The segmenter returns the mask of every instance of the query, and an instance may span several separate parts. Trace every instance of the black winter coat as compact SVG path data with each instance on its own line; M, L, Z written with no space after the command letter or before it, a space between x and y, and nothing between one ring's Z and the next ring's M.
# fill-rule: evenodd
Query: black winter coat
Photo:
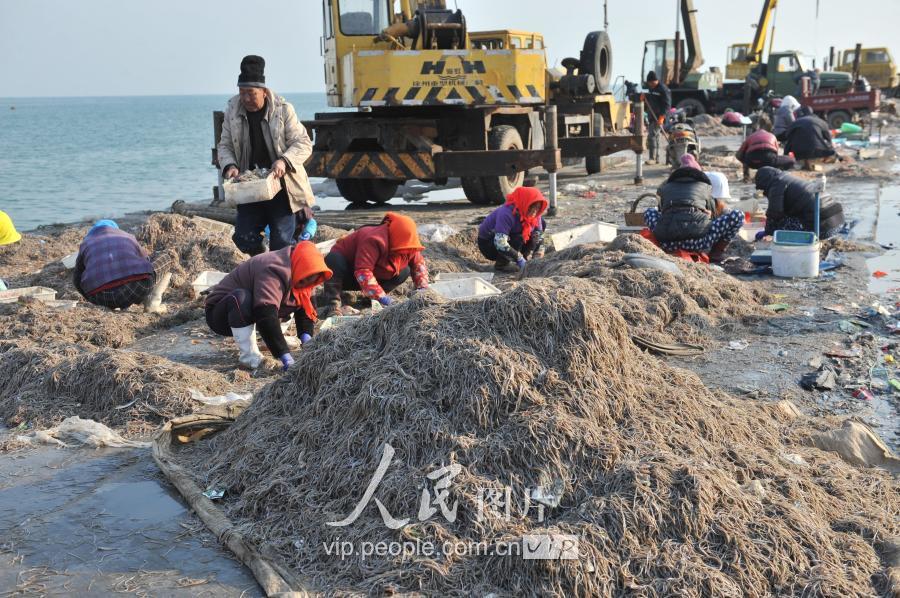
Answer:
M670 89L665 84L660 81L658 86L654 89L645 92L645 98L647 103L653 112L647 116L652 120L657 120L659 116L664 116L672 106L672 98Z
M653 235L661 242L676 242L699 238L707 233L716 208L712 193L711 183L705 173L692 168L680 168L671 174L667 181L657 190L660 197L660 218Z
M806 116L796 120L786 129L784 149L785 154L793 153L797 160L805 160L828 157L835 154L833 146L831 133L826 122L816 116Z
M756 177L756 188L763 191L768 199L766 234L771 235L786 218L791 217L798 219L802 222L805 230L811 232L815 230L815 203L816 187L815 183L793 176L772 167L764 167L758 170ZM820 199L820 234L824 236L828 231L841 226L844 222L843 207L829 195L821 194Z

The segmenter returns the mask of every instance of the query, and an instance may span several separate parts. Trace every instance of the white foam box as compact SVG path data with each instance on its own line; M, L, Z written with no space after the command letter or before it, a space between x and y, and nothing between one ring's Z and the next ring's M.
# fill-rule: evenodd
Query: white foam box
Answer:
M628 234L639 234L646 226L619 226L617 230L617 236Z
M78 251L70 254L66 256L60 260L66 269L74 269L77 261Z
M228 274L218 271L203 271L197 276L191 284L194 298L199 297L201 293L213 287L223 280Z
M467 271L465 272L446 273L446 272L439 273L435 276L434 281L438 282L455 281L470 278L478 278L487 282L493 281L495 274L492 272L475 272Z
M571 229L549 235L555 249L558 251L571 247L583 244L602 242L611 242L618 234L618 226L613 224L598 222L581 226Z
M201 228L211 233L232 235L234 232L234 226L225 222L223 222L199 216L192 216L191 220Z
M349 316L333 316L324 320L321 325L319 331L323 332L333 328L337 328L355 322L359 321L364 317L361 315L353 315Z
M25 297L32 298L36 300L44 302L49 301L54 301L56 298L56 291L50 288L35 286L7 290L0 292L0 304L15 303L21 298Z
M466 278L464 279L436 282L430 285L430 289L448 299L464 300L484 297L501 294L500 290L490 283L480 278Z
M244 204L261 202L270 200L280 191L281 187L279 179L275 178L273 174L269 174L266 178L243 182L233 182L227 181L223 183L223 187L226 205L233 207Z

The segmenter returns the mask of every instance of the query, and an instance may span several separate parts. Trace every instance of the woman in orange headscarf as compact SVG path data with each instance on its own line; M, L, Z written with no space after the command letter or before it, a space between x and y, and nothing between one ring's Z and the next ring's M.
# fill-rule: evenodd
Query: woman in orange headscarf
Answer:
M520 269L524 268L527 258L543 256L543 233L545 229L545 223L542 217L549 203L540 191L533 187L521 187L516 189L508 196L506 204L494 210L484 221L479 228L478 245L482 254L489 259L494 260L496 269L503 270L511 263L515 263Z
M379 225L364 226L339 240L325 258L325 262L335 275L325 284L324 295L329 311L341 312L341 292L345 290L359 290L369 299L378 301L386 307L394 301L388 294L412 276L416 289L420 290L428 288L428 272L422 252L424 248L419 239L415 222L409 217L395 213L387 213Z
M333 276L319 251L312 242L302 241L296 245L255 256L241 264L212 289L206 299L206 320L212 331L224 336L233 336L240 352L240 363L252 369L257 368L263 359L255 340L257 327L266 345L275 357L280 358L285 370L294 362L281 327L281 321L288 321L293 315L300 341L305 344L311 340L317 316L311 297L313 290Z

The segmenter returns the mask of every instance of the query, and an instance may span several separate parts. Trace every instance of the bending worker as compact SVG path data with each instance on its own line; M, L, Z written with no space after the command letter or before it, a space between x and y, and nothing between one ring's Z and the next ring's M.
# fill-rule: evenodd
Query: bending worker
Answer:
M242 263L210 290L205 303L206 320L211 330L222 336L232 336L239 350L240 364L255 370L263 359L256 340L256 328L273 356L280 360L285 370L294 363L281 326L282 320L287 321L293 316L300 341L305 344L312 339L317 315L311 296L314 289L329 279L332 274L315 245L304 240L296 245L256 256Z
M424 248L420 241L415 222L410 217L388 212L380 224L364 226L339 240L325 258L325 262L334 274L325 285L324 296L329 313L342 313L342 291L361 291L367 299L378 301L384 306L390 306L394 301L388 294L402 284L411 276L417 290L427 289L429 283L428 272L422 252Z
M119 229L117 223L111 220L100 220L93 225L80 245L73 275L74 286L83 297L92 304L113 309L126 309L132 305L142 304L147 312L163 313L162 297L169 285L171 278L171 264L169 254L165 252L158 252L151 258L132 235Z
M776 136L770 132L760 129L747 137L737 152L736 157L746 168L757 169L767 166L773 167L783 170L790 170L795 166L795 160L791 156L779 155L780 148Z
M782 103L776 111L774 117L774 122L773 131L778 141L784 142L786 138L786 133L788 128L795 120L795 111L800 108L800 104L792 95L787 95L782 99Z
M315 222L311 217L311 211L301 211L314 205L315 198L304 167L305 162L311 154L313 145L305 128L299 121L292 105L266 87L264 71L265 62L262 57L250 55L242 59L238 81L239 94L231 98L226 106L221 136L217 149L224 179L232 179L249 170L268 169L281 181L281 189L271 200L238 205L233 240L240 251L252 256L266 251L264 231L269 228L269 245L271 250L278 250L290 245L297 239L305 240L315 235Z
M775 230L815 231L815 222L816 182L802 179L769 167L764 167L757 172L755 183L757 189L763 191L768 199L765 230L758 233L757 239L773 235ZM845 222L842 205L823 193L820 197L820 239L826 239L839 233L843 228Z
M548 208L549 202L536 187L519 187L510 194L505 204L491 212L479 227L478 238L478 248L486 258L495 261L495 269L504 271L512 262L523 270L527 260L533 257L543 257L543 234L546 228L542 215Z
M21 236L16 229L11 218L9 217L7 213L0 211L0 246L4 246L13 244L17 242L21 239ZM0 291L9 290L7 285L0 277Z
M809 161L814 160L833 161L836 155L831 133L826 122L817 116L810 107L802 107L797 114L798 118L788 128L785 134L785 153L792 153L797 160Z
M707 254L711 261L721 261L729 243L740 230L744 222L744 213L734 210L726 210L724 202L714 200L711 180L702 172L693 155L687 154L681 158L681 167L673 172L658 191L660 198L660 208L648 208L644 214L645 223L665 251L671 253L679 250Z

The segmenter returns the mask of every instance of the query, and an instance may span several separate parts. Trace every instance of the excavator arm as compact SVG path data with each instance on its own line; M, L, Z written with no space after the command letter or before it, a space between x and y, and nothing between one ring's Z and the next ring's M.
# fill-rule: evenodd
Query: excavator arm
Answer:
M681 5L682 17L685 29L685 39L687 47L687 55L684 65L684 75L698 71L700 67L704 64L704 59L702 53L696 17L697 10L694 7L693 0L681 0Z
M764 0L762 12L757 27L753 42L747 54L747 61L761 63L762 60L769 28L772 22L774 12L777 7L778 0Z

